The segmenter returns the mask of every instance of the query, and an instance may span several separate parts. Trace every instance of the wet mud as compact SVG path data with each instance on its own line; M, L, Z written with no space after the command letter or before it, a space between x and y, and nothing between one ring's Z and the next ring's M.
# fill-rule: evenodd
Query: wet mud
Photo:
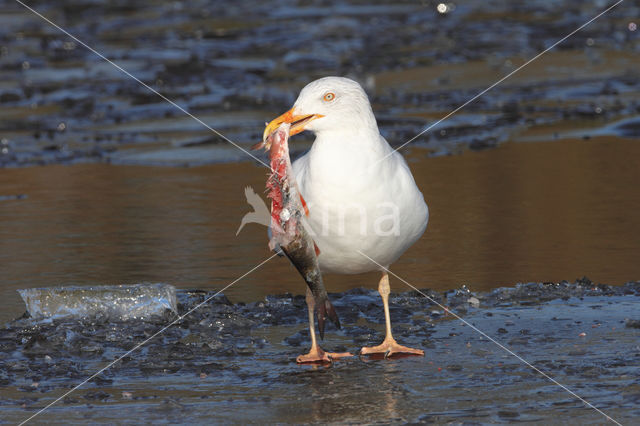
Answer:
M295 357L309 348L304 296L278 295L253 303L232 303L222 294L214 298L41 415L40 421L55 423L60 415L67 421L134 422L142 417L147 421L233 422L256 421L290 423L363 422L501 422L522 421L553 422L562 418L585 424L604 423L604 417L454 317L455 313L623 424L640 415L637 365L640 360L638 303L640 281L618 286L598 285L585 278L573 282L521 284L484 293L473 293L465 288L442 293L426 289L420 291L447 308L443 309L415 291L391 294L391 308L395 337L406 345L425 348L425 357L378 359L354 357L328 365L296 366ZM99 315L80 319L34 320L26 315L0 328L1 380L0 416L9 423L22 420L177 318L177 314L169 310L146 321L111 321ZM323 345L328 350L356 352L361 346L379 343L384 335L384 320L379 298L373 290L355 289L330 295L344 325L341 330L328 329ZM178 291L178 310L181 315L213 295L211 291Z
M227 3L191 2L88 3L74 0L54 4L36 3L31 6L119 65L246 149L261 138L263 123L289 108L301 87L314 78L327 75L347 75L360 81L369 93L384 137L398 146L603 10L604 2L512 2L492 1L451 3L439 13L436 2L405 1L373 5L360 1L287 2L278 0L244 2L231 8ZM0 167L83 162L182 166L251 159L209 130L16 3L4 0L0 31ZM425 148L433 156L490 148L519 135L523 130L559 124L587 137L602 130L623 137L638 137L640 77L636 59L640 47L637 26L629 17L638 16L638 5L625 2L443 123L418 139L412 146ZM307 148L310 139L299 138L292 148L299 152ZM548 141L558 137L557 129L543 135Z

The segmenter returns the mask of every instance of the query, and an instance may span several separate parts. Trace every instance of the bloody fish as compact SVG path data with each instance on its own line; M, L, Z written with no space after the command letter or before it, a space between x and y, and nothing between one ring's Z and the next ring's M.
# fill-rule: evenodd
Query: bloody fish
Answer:
M256 149L263 148L269 151L271 172L267 181L268 198L271 199L271 238L268 246L273 250L281 250L300 273L311 291L315 302L315 311L320 338L323 338L325 321L327 317L340 329L340 323L335 310L328 297L323 281L317 256L319 251L312 238L305 228L303 222L303 216L308 215L308 209L293 175L289 152L288 143L290 124L284 122L262 142L252 148Z

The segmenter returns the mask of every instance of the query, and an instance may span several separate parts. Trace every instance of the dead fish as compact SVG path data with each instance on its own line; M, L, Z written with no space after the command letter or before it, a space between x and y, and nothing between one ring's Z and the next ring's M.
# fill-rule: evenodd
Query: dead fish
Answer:
M263 148L269 152L271 171L267 181L268 198L271 199L271 237L269 245L272 250L280 249L297 269L304 279L313 295L318 328L321 339L324 335L324 326L327 316L340 329L340 323L336 312L328 297L322 278L317 257L319 251L312 238L305 228L303 222L303 216L308 215L308 208L300 192L292 171L288 145L290 124L284 122L262 142L252 147L256 149Z

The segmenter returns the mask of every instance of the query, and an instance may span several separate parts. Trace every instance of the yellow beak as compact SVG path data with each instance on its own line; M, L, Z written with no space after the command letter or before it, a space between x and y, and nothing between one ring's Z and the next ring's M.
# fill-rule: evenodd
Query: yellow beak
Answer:
M293 108L268 123L263 134L263 142L283 123L288 123L291 125L290 130L290 136L297 134L305 130L305 126L311 121L323 117L323 115L317 114L295 115Z

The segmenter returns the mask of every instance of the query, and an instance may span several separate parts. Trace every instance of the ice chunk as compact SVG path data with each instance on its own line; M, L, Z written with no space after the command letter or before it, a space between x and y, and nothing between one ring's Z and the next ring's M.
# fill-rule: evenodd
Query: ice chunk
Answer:
M112 320L144 319L152 316L161 315L168 309L177 312L176 291L170 284L144 284L84 287L78 286L24 289L18 291L25 302L28 313L35 319L70 317L80 318L101 315L105 315Z

